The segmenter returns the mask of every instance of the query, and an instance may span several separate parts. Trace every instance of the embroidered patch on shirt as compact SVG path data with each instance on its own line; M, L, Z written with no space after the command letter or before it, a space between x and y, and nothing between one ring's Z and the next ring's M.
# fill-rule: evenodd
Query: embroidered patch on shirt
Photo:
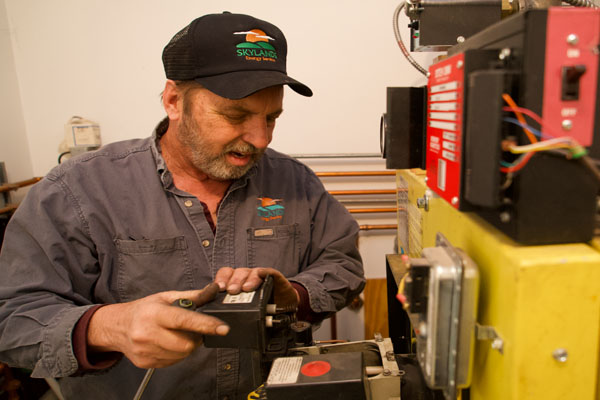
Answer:
M273 236L274 232L273 229L267 228L269 229L258 229L254 231L254 236L257 237Z
M269 221L283 218L285 207L278 203L282 201L282 199L274 199L266 197L262 197L257 199L262 203L257 208L257 212L259 217L264 221Z

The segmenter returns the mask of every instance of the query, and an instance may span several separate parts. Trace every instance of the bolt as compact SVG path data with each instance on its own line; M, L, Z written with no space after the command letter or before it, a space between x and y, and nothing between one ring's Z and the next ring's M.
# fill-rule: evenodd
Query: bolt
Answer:
M456 40L457 40L457 43L463 43L465 40L466 39L462 36L458 36Z
M571 45L575 45L577 44L579 39L577 35L573 33L572 33L567 36L567 43Z
M463 65L464 64L462 60L459 60L456 65L457 69L461 69Z
M428 177L425 177L424 180L425 183L427 183L428 179Z
M453 197L451 200L452 205L457 205L459 201L460 200L456 197Z
M384 368L383 375L385 376L389 376L391 375L391 371L390 370L386 368L385 370Z
M565 119L567 120L563 120L561 125L562 125L563 130L567 130L568 131L572 129L573 125L573 124L572 120L571 120Z
M511 49L509 48L503 48L500 52L498 57L499 57L500 60L503 60L507 58L511 55Z
M501 353L503 353L503 340L499 338L497 338L492 341L491 346L492 349L497 350Z
M506 223L510 222L511 218L511 216L509 212L505 211L499 214L500 221L503 223Z
M559 349L554 350L552 354L553 358L557 361L563 363L565 363L567 361L568 357L568 353L566 349L562 348L557 348Z
M393 351L387 351L386 353L386 357L388 361L393 361L395 360L395 356Z

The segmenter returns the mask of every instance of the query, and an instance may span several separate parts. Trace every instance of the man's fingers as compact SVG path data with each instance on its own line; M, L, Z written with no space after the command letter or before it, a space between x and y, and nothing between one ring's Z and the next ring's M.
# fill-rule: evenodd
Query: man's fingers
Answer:
M234 269L230 267L222 267L217 271L214 282L217 283L221 291L225 290L230 279L234 272Z
M214 317L197 312L193 312L180 308L174 307L168 312L164 312L157 315L158 323L162 326L168 329L187 331L207 335L218 335L225 336L229 331L229 326L222 321Z
M265 272L261 277L260 271L263 268L255 268L251 270L241 288L245 291L252 291L257 289L263 283L264 279L267 275Z

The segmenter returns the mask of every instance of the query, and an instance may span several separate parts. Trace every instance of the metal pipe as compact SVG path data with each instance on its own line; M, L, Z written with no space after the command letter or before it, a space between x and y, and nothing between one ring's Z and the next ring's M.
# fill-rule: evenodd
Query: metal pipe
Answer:
M395 213L400 210L404 210L403 209L397 208L393 207L395 208L348 208L348 211L352 214L361 214L380 213Z
M316 172L317 177L348 177L369 176L393 176L397 175L395 171L333 171L329 172Z
M320 159L343 158L378 158L382 159L382 155L379 153L326 153L324 154L290 154L290 156L294 158L307 159Z
M0 186L0 193L17 190L18 189L27 186L32 185L36 183L42 179L41 177L35 177L30 179L14 183L8 183Z
M386 189L382 190L332 190L328 192L333 196L356 195L389 195L396 194L396 190L391 190Z
M374 224L372 225L361 225L360 224L359 229L364 231L373 230L395 230L398 228L397 225L387 224L389 225L383 224Z
M17 205L13 204L7 204L5 207L1 208L0 209L0 215L7 213L9 213L17 209Z

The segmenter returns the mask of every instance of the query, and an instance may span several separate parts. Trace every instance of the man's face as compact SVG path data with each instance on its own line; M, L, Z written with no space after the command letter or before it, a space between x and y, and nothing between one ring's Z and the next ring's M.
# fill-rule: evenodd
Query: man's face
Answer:
M240 178L259 160L271 141L276 120L282 112L283 86L264 89L244 99L232 100L223 98L205 89L192 89L185 94L183 101L183 112L178 128L178 140L184 145L189 161L199 170L216 180L228 180Z

